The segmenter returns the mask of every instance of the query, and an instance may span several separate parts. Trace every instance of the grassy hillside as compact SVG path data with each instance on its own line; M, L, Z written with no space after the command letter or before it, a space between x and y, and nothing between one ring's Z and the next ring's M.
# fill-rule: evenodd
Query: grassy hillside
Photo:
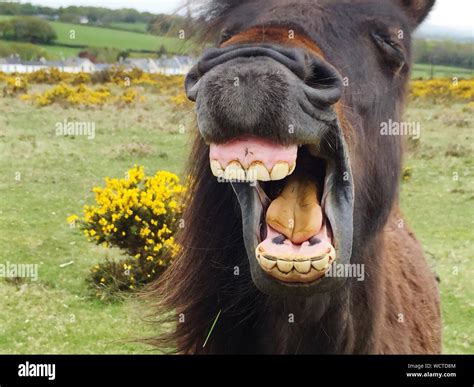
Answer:
M76 57L81 50L82 52L82 49L75 48L69 47L58 46L44 45L39 45L41 48L45 50L48 56L51 60L57 59L58 60L64 57L65 58L72 57Z
M442 66L432 66L428 64L415 64L413 70L412 74L413 78L420 78L427 79L432 77L437 78L450 78L454 77L463 78L472 78L474 75L473 69L465 69L456 67Z
M144 33L147 31L147 24L145 23L123 23L118 22L114 23L109 24L112 28L121 29L126 31L130 31Z
M0 214L0 262L35 263L39 265L39 278L37 282L13 283L0 279L0 298L2 302L0 317L0 353L145 353L149 348L129 341L152 334L151 326L144 323L137 301L131 300L124 303L105 304L97 300L86 287L85 279L91 267L101 260L120 256L118 251L103 249L88 243L80 231L69 228L65 217L81 210L81 206L94 200L91 187L102 184L105 176L123 177L125 172L136 163L146 166L146 173L154 174L159 168L180 173L187 150L187 136L178 132L181 122L159 97L149 92L145 104L133 108L117 109L114 105L103 109L64 109L56 105L38 109L15 99L0 99ZM96 137L92 141L82 137L55 137L55 123L66 119L96 122ZM21 172L21 181L14 181L15 171ZM75 261L70 265L61 269L61 263Z
M115 28L107 28L57 22L50 22L58 37L55 43L60 46L43 46L52 58L59 58L62 52L66 56L75 56L82 48L61 47L60 44L83 46L110 47L125 50L137 50L158 51L163 45L169 53L184 54L191 45L187 40L181 40L176 37L162 37L144 33L146 30L146 25L142 23L118 23L111 25ZM0 15L0 21L9 19L12 16L4 15Z
M186 42L177 38L165 37L161 37L140 33L97 27L55 22L50 22L55 30L58 37L56 41L59 44L95 46L102 47L113 47L121 49L146 50L157 51L163 44L167 50L171 52L181 52L186 46ZM74 39L71 38L72 30L75 35Z

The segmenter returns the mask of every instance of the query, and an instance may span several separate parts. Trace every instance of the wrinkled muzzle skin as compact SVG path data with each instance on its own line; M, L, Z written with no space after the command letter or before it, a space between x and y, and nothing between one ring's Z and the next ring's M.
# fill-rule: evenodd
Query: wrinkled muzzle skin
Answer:
M186 78L186 90L189 98L195 102L199 130L204 140L211 148L211 163L214 173L225 185L231 183L242 211L242 230L253 281L258 289L269 295L308 295L333 291L344 284L345 279L324 276L332 263L347 264L352 260L354 189L349 152L336 106L343 91L342 78L338 71L313 50L266 43L261 45L244 43L208 50ZM267 198L261 183L269 180L281 182L280 197ZM317 169L323 169L320 180L310 183L310 174ZM285 158L289 150L299 148L297 159ZM311 192L314 197L292 195L292 191ZM242 174L240 180L229 174L236 170ZM293 236L299 226L299 237ZM295 206L300 206L297 219ZM260 168L252 178L250 171L256 171ZM285 219L280 213L289 213ZM292 225L286 227L286 218ZM228 168L232 163L237 169ZM273 201L272 211L267 212ZM278 221L284 224L278 228Z

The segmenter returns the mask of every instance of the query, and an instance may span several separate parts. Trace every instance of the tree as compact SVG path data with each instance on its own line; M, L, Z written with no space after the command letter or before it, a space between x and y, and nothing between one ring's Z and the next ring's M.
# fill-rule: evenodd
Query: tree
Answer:
M117 56L117 61L124 60L130 57L130 51L126 50L125 51L121 51Z
M160 57L164 56L168 54L168 52L165 46L163 45L165 44L162 44L159 49L158 52L158 56Z
M38 44L48 44L57 38L56 32L54 30L48 22L39 18L30 16L26 17L18 17L2 23L0 23L0 34L4 39L28 42Z

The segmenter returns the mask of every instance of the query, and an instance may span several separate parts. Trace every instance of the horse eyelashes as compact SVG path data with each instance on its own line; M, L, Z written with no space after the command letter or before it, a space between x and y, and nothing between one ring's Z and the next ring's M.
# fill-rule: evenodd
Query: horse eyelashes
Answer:
M379 50L380 50L383 56L384 60L394 67L400 69L405 64L406 60L405 55L402 48L393 40L389 37L383 35L376 32L372 32L372 37Z
M219 45L225 42L231 38L233 34L232 33L230 30L226 29L224 29L223 31L222 29L219 39Z

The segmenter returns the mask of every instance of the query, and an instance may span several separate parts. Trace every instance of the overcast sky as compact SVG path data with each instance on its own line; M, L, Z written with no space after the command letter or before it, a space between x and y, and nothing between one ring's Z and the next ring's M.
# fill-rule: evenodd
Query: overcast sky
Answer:
M135 8L142 11L149 11L155 13L164 13L173 12L182 2L182 0L82 0L29 0L34 4L39 4L54 7L73 5L82 5L101 6L109 8ZM473 27L474 11L474 0L438 0L433 12L429 18L429 23L440 26L444 26L459 29L468 29L472 31Z

